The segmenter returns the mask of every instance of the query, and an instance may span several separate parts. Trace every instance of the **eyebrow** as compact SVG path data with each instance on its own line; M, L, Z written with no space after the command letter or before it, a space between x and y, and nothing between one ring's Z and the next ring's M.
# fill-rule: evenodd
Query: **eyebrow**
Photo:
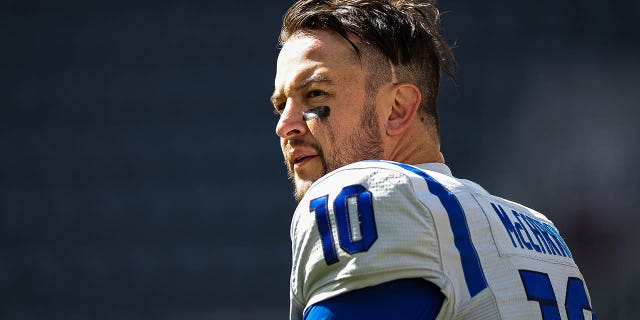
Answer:
M315 83L322 83L332 85L333 81L326 76L321 74L313 74L313 75L303 80L298 84L294 87L294 91L298 91ZM275 106L275 102L282 96L281 92L275 91L270 100Z

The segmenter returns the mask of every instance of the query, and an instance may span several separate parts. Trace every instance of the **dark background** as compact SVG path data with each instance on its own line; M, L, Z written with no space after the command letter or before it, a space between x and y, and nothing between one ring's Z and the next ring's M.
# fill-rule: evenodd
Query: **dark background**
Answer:
M276 122L268 99L273 89L279 22L290 1L4 1L0 8L0 319L285 319L288 313L289 223L294 206L274 130ZM443 151L456 176L476 180L493 193L535 208L552 218L565 237L587 281L594 306L601 319L630 319L639 303L640 261L638 257L640 130L636 124L640 111L640 1L468 1L441 1L443 31L455 48L460 66L456 83L444 81L440 102Z

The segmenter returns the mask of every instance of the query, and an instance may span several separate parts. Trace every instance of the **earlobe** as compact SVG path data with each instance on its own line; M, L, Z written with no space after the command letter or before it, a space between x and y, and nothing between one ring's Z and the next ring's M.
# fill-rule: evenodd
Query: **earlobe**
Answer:
M399 83L394 89L394 98L392 107L386 125L386 131L389 136L395 136L400 134L412 125L421 101L421 94L419 89L414 84L408 83Z

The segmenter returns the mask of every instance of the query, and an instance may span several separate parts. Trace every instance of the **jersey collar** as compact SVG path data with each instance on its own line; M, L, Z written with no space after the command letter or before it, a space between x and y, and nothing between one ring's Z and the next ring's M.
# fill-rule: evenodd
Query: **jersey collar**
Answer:
M421 163L423 164L419 164L413 165L421 169L430 171L434 171L448 176L452 176L452 172L448 166L442 163Z

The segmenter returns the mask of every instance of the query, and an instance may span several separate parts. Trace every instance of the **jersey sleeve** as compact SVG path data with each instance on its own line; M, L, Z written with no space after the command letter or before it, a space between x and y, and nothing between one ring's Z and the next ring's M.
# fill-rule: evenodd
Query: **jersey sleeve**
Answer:
M303 320L329 320L356 319L379 320L398 319L431 320L436 319L441 307L444 297L438 287L422 279L400 279L369 287L348 292L312 305L305 310Z
M399 170L395 170L372 163L358 163L333 172L314 183L296 209L291 227L292 250L293 258L291 280L292 318L302 313L305 308L313 304L347 292L399 279L410 278L423 278L443 289L447 284L447 279L443 274L436 230L428 201L419 201L413 186L413 178Z

